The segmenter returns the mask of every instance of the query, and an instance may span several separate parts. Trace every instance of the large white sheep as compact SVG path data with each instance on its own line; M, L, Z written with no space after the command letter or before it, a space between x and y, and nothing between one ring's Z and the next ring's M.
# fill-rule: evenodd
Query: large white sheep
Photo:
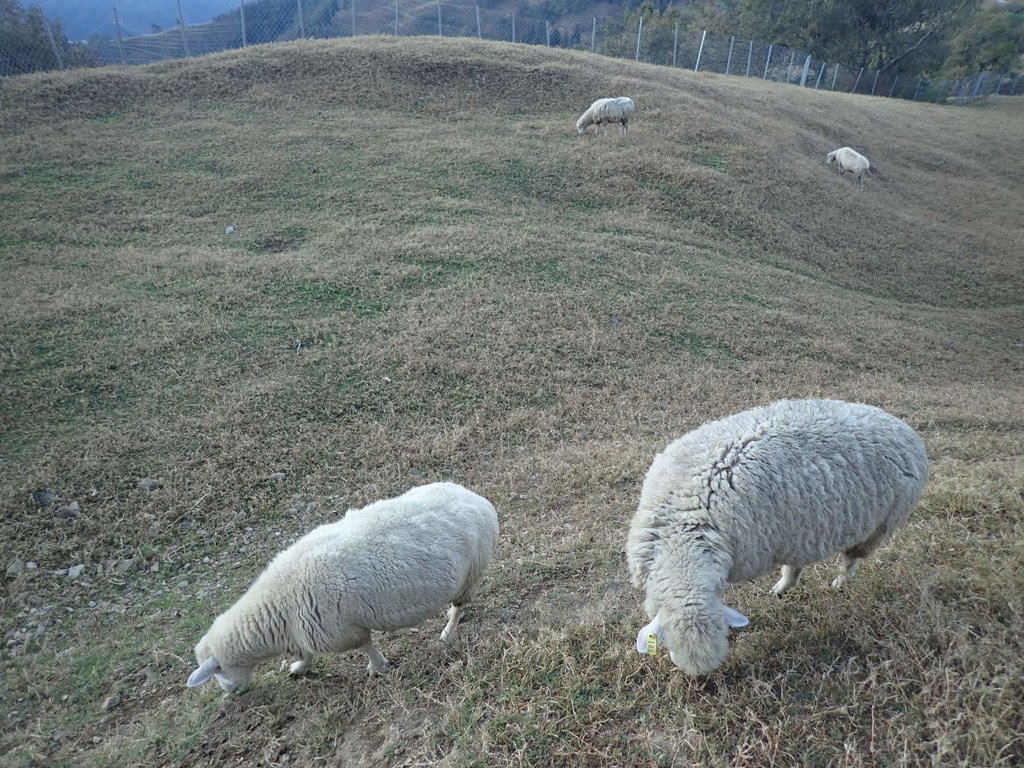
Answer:
M839 588L852 578L858 559L868 556L906 517L923 492L928 476L928 459L922 441L911 427L877 407L832 400L784 400L705 424L671 443L653 462L644 481L639 505L628 534L627 558L633 584L646 591L645 610L652 621L637 638L640 651L648 634L668 647L673 663L691 674L703 674L720 666L728 648L728 626L742 626L747 619L721 602L728 584L752 580L781 565L781 577L771 591L780 596L795 585L804 566L842 552L840 571L832 586Z
M315 654L362 649L369 657L368 673L375 676L389 665L372 643L370 631L389 631L417 624L451 603L441 640L452 642L465 604L470 602L494 551L499 529L496 511L489 501L455 483L436 483L412 489L401 496L348 511L342 520L316 528L277 556L244 595L215 621L194 649L199 665L188 679L188 687L198 686L214 675L225 691L240 691L248 687L255 666L284 655L292 675L306 672Z
M602 125L608 123L620 123L620 134L627 132L629 121L634 113L635 107L634 101L629 97L598 98L578 119L576 125L578 133L582 134L590 125L594 125L594 132L597 133Z
M849 147L843 147L826 154L826 164L836 163L838 173L850 172L857 178L859 185L863 188L864 178L872 166L866 157Z

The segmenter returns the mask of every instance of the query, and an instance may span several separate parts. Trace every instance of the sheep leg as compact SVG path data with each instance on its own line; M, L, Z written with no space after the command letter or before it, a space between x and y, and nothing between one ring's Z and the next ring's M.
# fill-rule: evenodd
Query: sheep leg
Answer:
M290 675L296 676L303 675L309 668L314 658L312 653L302 651L300 657L291 663L286 659L282 661L281 668L282 670L287 667Z
M440 636L441 641L448 643L454 642L456 635L458 624L464 613L463 607L453 603L447 614L448 621Z
M780 597L786 592L796 585L802 572L802 568L783 564L781 570L781 577L771 590L772 593Z
M369 658L367 669L368 676L372 677L380 674L387 670L390 666L388 661L375 647L372 642L372 639L368 639L366 643L360 649L366 653Z
M852 578L855 573L859 560L869 555L881 542L888 532L886 525L882 523L868 539L844 551L840 559L840 572L832 582L832 587L838 589L844 587Z

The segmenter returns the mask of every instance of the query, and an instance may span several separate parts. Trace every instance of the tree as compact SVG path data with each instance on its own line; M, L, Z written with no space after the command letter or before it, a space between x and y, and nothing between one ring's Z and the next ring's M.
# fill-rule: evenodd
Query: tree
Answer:
M58 69L62 67L90 66L96 63L84 46L70 44L57 21L48 21L38 6L23 10L16 0L0 0L0 76Z
M940 66L946 55L949 40L966 18L978 7L980 0L741 0L740 18L743 31L751 36L806 49L815 56L859 66L896 72L924 70Z
M946 73L952 76L963 76L981 71L1018 74L1024 71L1024 2L1010 3L991 3L977 10L951 42L950 53L946 63Z

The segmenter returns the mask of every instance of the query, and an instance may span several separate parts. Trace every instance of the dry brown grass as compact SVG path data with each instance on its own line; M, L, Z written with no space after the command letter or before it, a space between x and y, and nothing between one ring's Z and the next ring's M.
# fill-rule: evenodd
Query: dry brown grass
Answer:
M1019 99L956 109L826 93L517 46L463 41L362 39L270 47L159 66L0 79L0 239L2 567L18 558L40 566L5 582L1 760L5 765L411 765L1008 766L1022 763L1024 537L1022 183ZM766 595L770 581L734 588L730 600L753 619L718 672L698 680L630 651L642 617L639 595L628 585L620 551L644 471L657 449L702 421L782 396L830 396L876 403L909 420L926 438L934 479L911 523L837 596L819 568L782 602ZM438 478L459 480L494 500L504 525L498 555L457 648L438 647L441 621L381 639L398 670L369 682L354 656L320 658L311 677L294 682L269 669L239 698L184 688L194 641L286 541L353 506ZM572 122L595 95L629 92L639 107L628 137L577 138ZM853 144L881 171L861 192L822 163L826 151ZM68 522L31 503L31 492L47 486L82 504L81 518ZM99 574L96 565L130 556L144 569ZM153 494L134 489L144 475L164 481ZM75 582L51 571L86 564Z

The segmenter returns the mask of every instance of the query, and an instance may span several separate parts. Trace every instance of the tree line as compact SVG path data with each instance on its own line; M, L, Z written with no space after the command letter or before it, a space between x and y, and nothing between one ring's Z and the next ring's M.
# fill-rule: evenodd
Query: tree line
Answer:
M69 43L58 20L47 20L39 7L22 8L18 0L0 0L0 76L71 67L93 66L96 62L85 46Z
M1024 0L710 0L641 0L604 0L622 7L621 21L614 23L621 41L602 37L602 53L627 50L642 17L646 36L669 37L678 25L683 30L707 30L713 34L765 41L805 50L815 58L896 74L907 73L929 77L957 77L981 71L1019 75L1024 69ZM38 7L23 8L17 0L0 0L0 75L95 64L87 44L70 44L56 20L47 20ZM303 0L304 18L300 21L295 0L245 0L247 41L252 44L296 37L301 22L307 35L326 36L346 33L345 15L353 0ZM583 22L564 27L560 19L585 17L594 0L476 0L482 8L506 12L532 12L552 21L550 30L523 17L519 38L522 42L545 42L549 33L552 44L567 44L590 33ZM239 9L218 16L228 30L238 27ZM390 12L393 0L358 0L367 11L377 5ZM234 39L225 41L226 48L241 44L240 30ZM452 0L465 5L473 0ZM475 28L464 32L475 36Z

